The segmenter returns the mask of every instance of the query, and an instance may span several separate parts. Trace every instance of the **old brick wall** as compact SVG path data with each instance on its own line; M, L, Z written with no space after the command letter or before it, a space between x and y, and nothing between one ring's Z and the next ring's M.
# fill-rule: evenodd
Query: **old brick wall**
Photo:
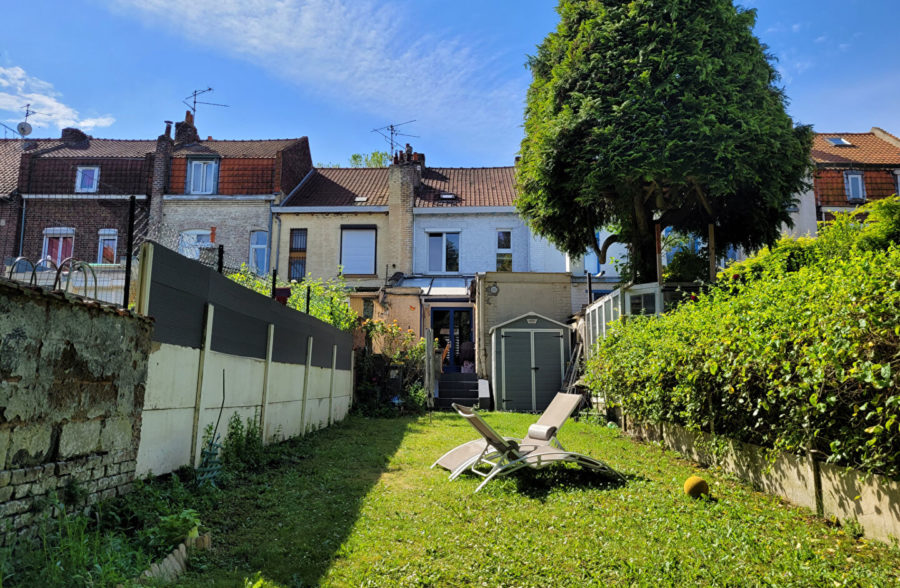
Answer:
M276 157L275 170L275 177L276 183L273 192L278 192L282 195L287 195L301 182L312 169L312 163L308 137L303 137L292 145L279 152Z
M152 326L151 321L123 310L75 300L45 290L25 287L0 278L0 529L7 528L0 540L8 541L12 534L25 532L55 494L68 500L73 509L127 492L133 480L139 439Z
M32 157L23 159L23 166L28 166L28 173L20 173L19 191L24 194L76 194L75 185L78 166L100 167L99 184L96 194L115 194L119 195L132 194L149 194L152 169L152 157L136 158L76 158Z
M26 220L25 225L23 255L33 261L37 261L43 253L44 229L51 227L63 227L75 229L73 255L76 259L93 263L98 262L99 229L116 229L118 233L116 260L125 256L127 241L129 201L124 199L109 200L99 199L83 199L73 195L69 198L28 200L26 206ZM136 219L146 218L148 204L146 200L136 200ZM140 225L138 231L145 230Z
M208 200L204 199L183 201L166 199L164 204L161 242L172 249L177 248L178 235L183 231L215 228L215 243L223 245L225 255L229 262L249 263L250 233L254 231L269 231L271 200Z
M17 196L0 197L0 269L7 259L16 257L18 253L18 229L21 212L21 199Z

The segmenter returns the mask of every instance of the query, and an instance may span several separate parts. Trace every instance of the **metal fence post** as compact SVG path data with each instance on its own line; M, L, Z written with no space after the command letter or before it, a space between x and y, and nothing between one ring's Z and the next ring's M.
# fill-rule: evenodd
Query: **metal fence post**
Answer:
M275 269L272 273L271 299L272 298L276 298L276 293L277 273L277 269Z
M127 309L129 304L133 249L134 245L134 231L135 217L136 195L131 195L129 199L128 224L127 229L126 256L125 265L124 288L122 306Z
M219 243L218 248L217 271L218 273L222 274L224 265L224 245L220 244Z

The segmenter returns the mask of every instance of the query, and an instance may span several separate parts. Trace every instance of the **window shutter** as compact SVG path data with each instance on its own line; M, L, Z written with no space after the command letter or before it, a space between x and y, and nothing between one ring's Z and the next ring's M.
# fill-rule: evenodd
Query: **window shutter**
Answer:
M341 262L344 274L352 274L368 275L375 274L375 261L376 229L343 229L341 243Z

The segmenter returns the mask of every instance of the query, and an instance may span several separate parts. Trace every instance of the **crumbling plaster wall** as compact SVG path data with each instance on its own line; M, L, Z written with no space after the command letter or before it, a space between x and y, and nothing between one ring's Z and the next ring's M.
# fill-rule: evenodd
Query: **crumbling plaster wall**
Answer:
M80 498L72 506L86 505L128 491L134 476L152 326L151 321L116 308L69 298L58 292L50 292L0 279L0 529L5 525L8 533L0 538L7 541L10 533L25 531L54 492Z

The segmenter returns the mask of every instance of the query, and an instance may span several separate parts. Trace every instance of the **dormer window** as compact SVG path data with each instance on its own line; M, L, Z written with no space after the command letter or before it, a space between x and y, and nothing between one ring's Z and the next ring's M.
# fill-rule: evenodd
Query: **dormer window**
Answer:
M830 137L826 139L832 146L839 147L852 146L852 143L851 143L842 137Z
M92 193L98 191L99 183L99 167L90 166L92 167L83 166L85 167L78 167L76 175L75 191L79 193Z
M854 202L858 203L865 202L866 196L863 172L852 170L844 171L845 192L848 202Z
M202 159L188 159L187 170L186 193L191 194L215 194L217 189L218 164L218 160Z

